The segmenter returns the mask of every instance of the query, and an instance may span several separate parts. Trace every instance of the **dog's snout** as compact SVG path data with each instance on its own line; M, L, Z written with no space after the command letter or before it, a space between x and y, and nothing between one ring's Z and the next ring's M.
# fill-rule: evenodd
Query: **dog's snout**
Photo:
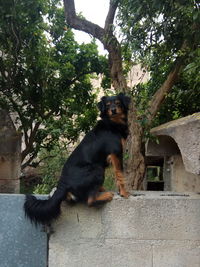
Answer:
M112 103L110 107L110 108L112 115L115 115L117 113L117 109L115 103Z
M116 110L116 108L112 108L111 111L113 115L117 113Z

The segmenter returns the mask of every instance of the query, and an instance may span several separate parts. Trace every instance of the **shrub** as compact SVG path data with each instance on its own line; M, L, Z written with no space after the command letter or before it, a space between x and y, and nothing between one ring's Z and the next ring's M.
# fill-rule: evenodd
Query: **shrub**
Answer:
M61 171L66 160L68 154L66 150L58 146L51 150L52 151L47 151L46 149L42 149L41 153L40 154L40 158L43 159L40 167L40 171L42 178L42 183L38 184L34 189L33 193L36 194L49 194L53 188L57 185L57 182L60 176Z

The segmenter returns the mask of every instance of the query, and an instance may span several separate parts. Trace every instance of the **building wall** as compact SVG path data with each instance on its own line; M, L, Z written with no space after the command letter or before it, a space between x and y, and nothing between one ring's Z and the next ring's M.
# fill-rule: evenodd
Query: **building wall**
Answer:
M148 81L150 79L150 75L143 67L142 69L140 64L133 66L127 75L127 83L130 88L140 83L144 83ZM98 99L100 100L101 97L105 95L104 89L101 86L101 84L103 77L102 73L101 75L100 73L96 79L92 79L92 81L91 81L94 88L96 88L97 92ZM116 93L114 89L112 88L108 88L110 92L111 93L115 94Z
M182 158L180 154L179 154L166 158L166 167L164 168L164 172L165 190L167 190L179 192L186 192L184 191L193 192L200 192L200 175L194 174L186 171L183 162Z

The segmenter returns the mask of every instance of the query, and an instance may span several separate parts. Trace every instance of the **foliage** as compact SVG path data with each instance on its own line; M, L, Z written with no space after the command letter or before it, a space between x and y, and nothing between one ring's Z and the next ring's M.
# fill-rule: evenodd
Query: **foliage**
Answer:
M142 118L143 127L145 124L145 113L148 108L148 104L154 94L164 82L166 78L173 66L175 59L181 56L185 57L180 77L173 87L170 93L166 97L165 101L160 110L154 122L155 125L200 111L200 95L199 91L200 83L200 49L199 51L200 35L199 29L200 21L200 13L199 11L200 5L198 1L193 1L177 0L173 1L159 0L133 0L120 1L118 18L118 22L123 33L122 45L126 56L131 60L142 63L150 73L151 79L146 85L139 84L132 89L132 94L134 97L137 105L138 113Z
M137 60L138 60L148 67L152 77L155 81L156 86L155 91L162 84L171 68L172 65L175 58L180 55L180 49L185 41L187 42L187 46L184 51L189 55L187 65L191 61L195 61L196 54L198 49L198 45L200 40L199 26L200 22L200 14L199 10L200 6L198 1L174 0L176 1L156 0L133 0L120 1L120 5L118 17L118 23L120 26L123 33L123 38L122 45L124 45L125 53Z
M95 102L95 94L92 90L92 86L89 78L91 73L98 74L102 72L105 65L105 58L98 56L97 47L94 41L89 44L83 44L79 45L74 39L72 31L67 28L64 19L64 10L59 5L59 0L53 0L49 1L45 0L27 1L23 0L15 1L8 0L1 3L0 16L0 25L1 29L0 38L0 107L15 113L16 119L16 126L23 134L26 147L22 152L22 160L24 160L24 165L29 164L36 156L41 147L46 147L49 151L59 138L66 138L71 141L75 141L80 133L88 131L95 121L97 114ZM25 161L27 155L29 155L28 161Z
M193 75L186 73L188 72L183 72L179 80L175 85L172 92L167 95L165 102L162 106L157 115L154 121L154 126L156 126L163 123L186 116L190 115L196 112L200 112L200 81L198 82L197 80L199 76L199 71L198 73L194 72ZM196 78L196 83L195 81Z
M173 87L173 89L166 97L165 101L158 112L151 126L157 126L163 123L186 116L190 115L196 112L200 112L200 80L199 75L200 71L197 67L199 63L196 64L194 69L188 68L188 66L183 70L178 80ZM136 100L138 110L138 114L142 117L141 123L145 125L146 121L144 115L146 110L148 106L148 102L151 97L151 93L154 87L154 82L155 81L151 80L145 84L139 84L133 88L133 94Z
M106 190L116 191L117 189L116 183L115 180L114 173L112 167L109 167L106 169L105 176L104 186Z
M66 160L68 154L66 149L61 145L60 146L56 146L52 148L50 152L45 149L41 149L41 150L39 154L39 158L42 159L42 163L39 169L41 177L42 177L42 183L38 184L35 188L33 192L33 193L38 194L49 194L54 187L56 187L58 179L60 176L61 171Z
M123 39L128 46L132 48L133 53L142 57L148 55L150 51L156 55L158 50L164 54L166 59L170 60L178 51L182 45L184 40L186 40L194 46L193 40L198 43L200 35L197 27L200 22L199 5L198 1L174 0L176 1L156 0L133 0L126 0L120 2L118 18L118 22L124 34Z

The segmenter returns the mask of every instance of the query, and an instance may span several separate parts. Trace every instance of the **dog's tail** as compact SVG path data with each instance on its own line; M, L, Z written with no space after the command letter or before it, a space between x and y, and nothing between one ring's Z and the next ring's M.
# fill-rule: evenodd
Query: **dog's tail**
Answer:
M26 195L24 206L25 215L31 220L31 222L35 223L36 225L40 223L43 224L48 224L59 216L61 211L60 208L61 203L66 197L67 190L63 188L57 188L53 195L48 199L46 200L37 199L35 196L31 195Z

